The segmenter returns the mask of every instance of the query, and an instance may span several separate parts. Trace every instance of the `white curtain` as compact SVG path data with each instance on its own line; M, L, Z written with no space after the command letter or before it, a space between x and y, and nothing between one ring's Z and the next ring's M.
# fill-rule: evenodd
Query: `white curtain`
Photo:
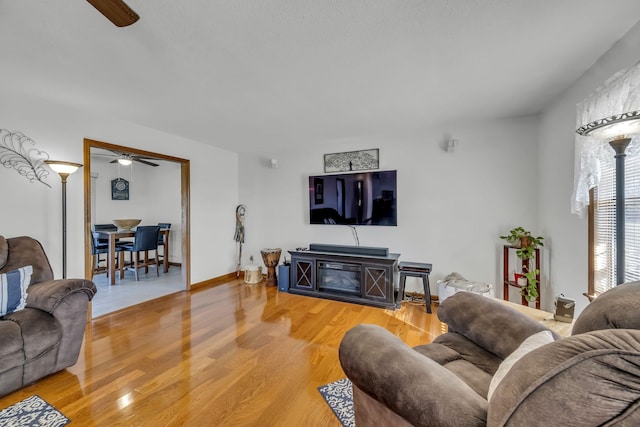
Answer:
M610 78L601 88L577 105L576 128L580 127L596 120L627 112L640 110L640 62L631 69L620 71ZM588 136L582 136L576 133L575 141L574 188L571 204L572 213L584 216L589 203L589 190L598 185L600 177L600 159L604 156L613 157L615 153L606 141ZM640 135L635 135L626 150L627 156L636 156L640 150Z

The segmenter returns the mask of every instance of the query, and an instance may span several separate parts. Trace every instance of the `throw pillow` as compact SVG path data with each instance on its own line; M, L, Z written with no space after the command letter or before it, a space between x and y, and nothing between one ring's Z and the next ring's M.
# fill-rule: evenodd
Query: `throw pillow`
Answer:
M0 317L25 308L26 304L27 288L30 284L32 272L32 266L27 266L5 273L0 274Z
M499 384L504 378L515 364L523 357L530 352L546 344L553 342L554 340L553 336L550 331L541 331L525 339L516 350L503 360L493 377L489 387L487 399L490 401L492 396Z

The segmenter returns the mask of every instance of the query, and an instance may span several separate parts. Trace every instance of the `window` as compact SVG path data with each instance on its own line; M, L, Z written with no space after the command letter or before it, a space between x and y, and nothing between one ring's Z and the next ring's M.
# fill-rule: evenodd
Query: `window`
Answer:
M616 282L615 203L615 157L611 149L609 155L600 159L601 176L599 185L591 191L591 201L589 211L589 283L588 296L598 295L615 286ZM625 162L625 282L640 280L640 156L626 156Z

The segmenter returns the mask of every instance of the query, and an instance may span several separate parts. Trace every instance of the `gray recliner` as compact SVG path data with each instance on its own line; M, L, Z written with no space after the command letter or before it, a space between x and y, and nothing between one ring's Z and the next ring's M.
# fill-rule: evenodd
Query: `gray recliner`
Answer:
M48 375L73 365L77 362L87 322L88 304L97 291L95 283L84 279L53 279L53 273L46 254L38 241L26 236L5 239L0 235L0 273L6 273L31 264L33 271L27 293L26 308L0 317L0 397Z
M552 341L529 352L516 362L496 388L491 398L487 400L489 385L500 364L530 336L547 328L498 301L468 292L459 292L443 301L438 310L439 319L448 325L448 332L435 338L432 343L411 348L383 328L373 325L359 325L347 332L340 345L339 355L342 368L353 384L356 426L518 426L639 426L640 419L640 281L619 286L601 295L584 310L574 324L571 337L562 338L552 333Z

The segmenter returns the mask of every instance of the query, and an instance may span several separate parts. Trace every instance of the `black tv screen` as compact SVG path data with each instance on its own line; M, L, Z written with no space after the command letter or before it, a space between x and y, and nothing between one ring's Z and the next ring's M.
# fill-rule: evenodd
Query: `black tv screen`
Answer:
M319 224L362 225L397 226L397 185L396 170L390 171L380 171L314 176L309 176L310 224Z

